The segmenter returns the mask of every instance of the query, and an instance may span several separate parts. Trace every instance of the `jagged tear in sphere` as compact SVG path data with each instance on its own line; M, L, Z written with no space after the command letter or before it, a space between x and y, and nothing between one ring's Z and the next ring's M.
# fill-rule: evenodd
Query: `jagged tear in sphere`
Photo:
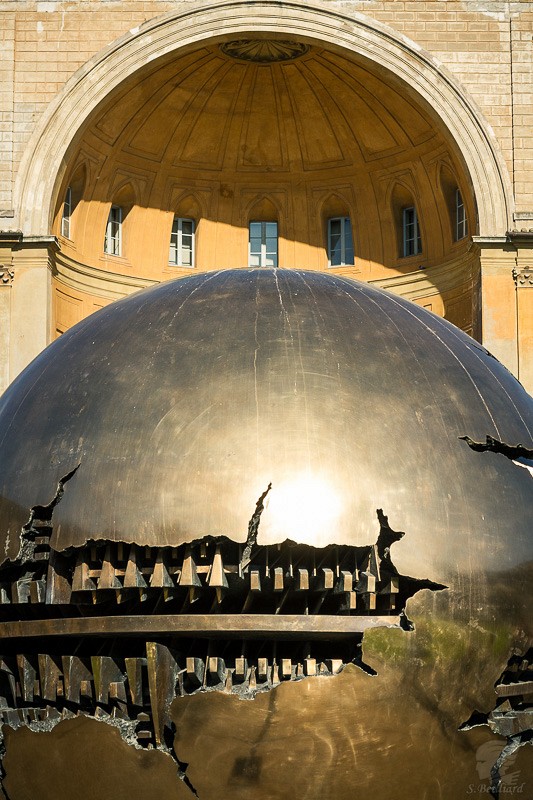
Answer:
M529 605L533 558L530 523L533 506L533 401L513 377L480 345L443 320L393 295L333 275L285 270L244 270L208 273L168 283L115 303L71 329L39 356L0 399L0 547L7 558L1 568L0 714L7 739L2 782L12 800L81 800L113 794L141 800L148 780L155 796L281 800L380 800L439 797L447 800L487 791L499 778L484 752L506 738L519 782L528 780L517 748L532 734L524 695L530 688L528 642L532 633ZM459 731L469 718L487 725ZM136 750L128 744L152 742L156 749Z
M375 539L375 510L380 507L408 533L401 564L440 580L464 555L465 532L469 534L470 557L489 568L522 559L531 477L502 456L477 457L459 437L483 440L487 434L511 444L532 442L533 401L485 349L450 324L409 302L354 281L312 272L280 270L237 270L209 273L160 285L111 305L81 322L43 352L9 389L0 403L1 545L6 554L16 554L19 533L33 504L50 502L59 480L79 463L80 467L56 511L55 546L60 549L98 538L170 546L209 534L245 540L247 522L259 495L273 483L261 524L261 542L281 541L287 537L320 546L331 542L365 544ZM514 542L504 555L495 546L505 536Z

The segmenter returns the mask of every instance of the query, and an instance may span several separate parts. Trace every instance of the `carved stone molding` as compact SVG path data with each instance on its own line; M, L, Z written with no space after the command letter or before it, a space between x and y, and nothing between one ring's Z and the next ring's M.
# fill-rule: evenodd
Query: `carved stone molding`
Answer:
M13 283L14 277L14 270L4 267L0 264L0 284L7 285Z
M220 49L227 55L233 58L260 63L271 63L281 61L293 60L307 53L310 49L306 44L290 40L239 39L221 44Z
M533 267L526 267L519 270L513 268L513 277L517 287L533 287Z
M511 222L512 188L507 169L485 120L463 88L437 60L390 27L364 14L346 13L340 4L320 4L274 0L258 0L252 4L243 0L226 0L211 6L192 0L134 29L99 52L85 64L54 98L40 118L25 149L15 186L16 210L24 233L45 234L49 229L55 202L54 188L68 160L66 154L93 111L124 81L156 59L192 46L200 47L214 38L236 41L242 38L271 40L274 29L279 42L304 40L320 47L331 47L369 62L378 74L396 74L422 102L436 110L462 156L469 171L478 205L480 235L493 235L508 228Z
M145 278L138 278L120 273L111 272L86 265L67 256L63 253L59 252L56 256L54 263L54 273L60 283L79 291L114 300L119 299L135 291L155 285L159 281Z

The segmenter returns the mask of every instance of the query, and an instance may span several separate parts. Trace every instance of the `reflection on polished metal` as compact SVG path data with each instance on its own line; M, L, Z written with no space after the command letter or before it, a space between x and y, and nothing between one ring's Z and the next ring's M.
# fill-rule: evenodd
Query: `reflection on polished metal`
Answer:
M470 791L496 791L506 763L531 736L530 616L528 606L533 559L530 524L532 505L533 400L484 348L441 319L408 302L339 277L289 270L234 270L170 282L116 303L73 328L33 362L0 400L0 546L6 558L0 568L0 710L6 734L3 783L9 800L110 797L113 771L112 751L130 797L271 798L389 798L392 784L397 798L459 798ZM499 734L493 774L480 778L476 753ZM84 769L84 781L57 783L60 770ZM146 795L144 769L150 767L152 794Z

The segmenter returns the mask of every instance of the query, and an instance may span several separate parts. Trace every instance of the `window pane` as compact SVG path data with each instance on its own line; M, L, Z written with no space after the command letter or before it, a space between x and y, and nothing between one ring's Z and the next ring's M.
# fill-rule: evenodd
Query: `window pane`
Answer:
M177 263L177 241L172 235L171 238L169 252L169 264L176 265Z
M64 203L61 224L61 234L67 238L71 237L70 236L70 226L71 208L72 196L71 187L67 187Z
M330 266L338 266L347 263L346 248L346 232L350 227L350 222L349 218L340 217L328 219L328 257Z
M338 234L333 234L333 232L330 236L330 246L332 250L340 249L341 243L341 237L340 233Z
M183 266L192 266L192 249L193 248L189 249L182 247L181 264Z
M249 223L249 267L276 267L278 259L277 251L278 249L278 226L277 222L271 221L257 221Z
M184 219L180 222L182 222L182 233L183 235L192 236L193 232L193 220L188 219Z
M350 218L344 218L345 244L345 251L344 264L354 264L354 251L352 233L351 223Z
M465 209L460 191L458 188L456 191L456 240L459 240L463 238L467 235L467 223Z
M340 243L340 238L339 240L338 246L334 247L330 253L330 262L331 266L337 266L341 265L342 261L342 255Z
M421 249L421 242L418 231L418 226L416 213L416 209L412 206L407 208L403 209L403 256L411 256L417 254Z
M121 255L121 234L122 208L117 206L111 206L106 227L106 231L104 243L104 252L113 255Z
M331 235L339 236L340 238L341 232L341 220L336 218L335 219L331 219L329 222Z
M174 217L169 248L169 264L179 266L194 267L194 247L195 225L194 219Z

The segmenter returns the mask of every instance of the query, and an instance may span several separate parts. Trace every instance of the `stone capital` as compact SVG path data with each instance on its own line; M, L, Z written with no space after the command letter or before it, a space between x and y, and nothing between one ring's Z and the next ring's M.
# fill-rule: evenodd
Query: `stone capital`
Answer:
M525 267L520 269L513 269L513 277L517 288L522 288L533 287L533 267Z
M0 264L0 285L9 285L13 283L15 271Z

